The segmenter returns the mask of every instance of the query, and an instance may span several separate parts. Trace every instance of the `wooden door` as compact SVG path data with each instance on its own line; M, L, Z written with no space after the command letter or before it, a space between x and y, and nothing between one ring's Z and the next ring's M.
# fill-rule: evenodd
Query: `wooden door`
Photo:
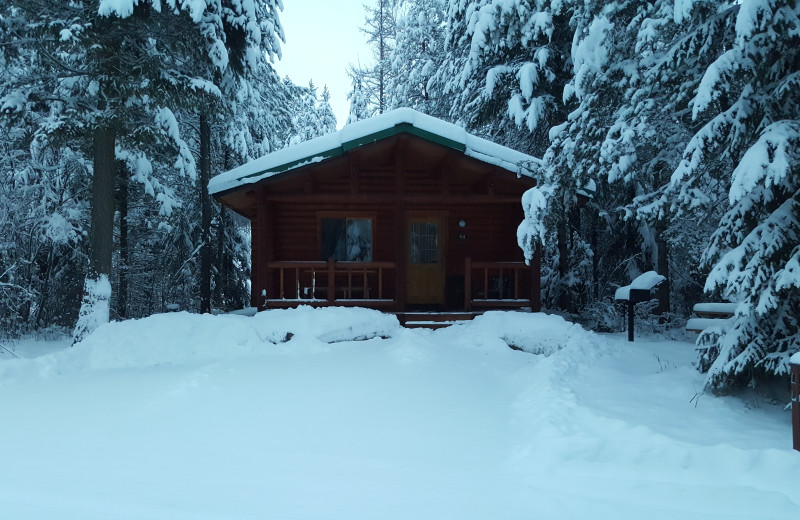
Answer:
M406 294L407 302L411 304L444 304L445 282L444 235L444 219L440 217L422 217L408 217L407 234L407 249Z

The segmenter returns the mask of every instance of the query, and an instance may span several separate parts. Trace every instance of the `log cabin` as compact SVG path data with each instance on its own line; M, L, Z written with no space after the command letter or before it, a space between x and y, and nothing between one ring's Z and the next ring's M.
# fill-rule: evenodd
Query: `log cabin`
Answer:
M535 158L469 134L462 128L405 107L345 126L342 130L274 152L211 179L208 191L222 204L250 220L252 237L252 305L260 309L312 305L360 306L398 312L415 310L462 311L496 308L540 309L540 269L538 256L527 266L517 242L517 229L523 218L521 195L536 184L533 175L541 163Z

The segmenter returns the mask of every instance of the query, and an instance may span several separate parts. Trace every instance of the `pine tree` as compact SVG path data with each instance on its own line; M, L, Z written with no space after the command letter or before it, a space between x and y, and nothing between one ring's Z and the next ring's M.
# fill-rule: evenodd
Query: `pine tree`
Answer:
M502 0L473 0L468 2L452 0L448 9L446 47L449 54L437 72L434 83L443 94L452 97L451 119L463 121L467 127L490 136L505 144L540 157L547 146L547 129L564 117L561 101L562 88L570 76L567 65L571 40L569 2L517 0L510 2Z
M330 93L326 84L316 106L317 118L319 122L319 135L325 135L336 131L337 121L330 104Z
M336 121L329 103L329 92L325 86L322 98L318 98L314 84L311 80L308 87L304 88L292 85L291 88L294 92L294 105L291 111L293 115L291 121L291 133L286 142L286 146L297 144L334 131L336 127Z
M447 6L446 0L406 0L399 3L396 25L396 42L390 54L392 73L389 79L390 108L406 106L436 117L448 117L449 105L435 89L433 77L445 58L444 47Z
M171 226L164 222L182 202L176 198L175 182L163 183L154 176L163 164L176 169L192 182L194 178L194 159L188 142L181 137L181 117L200 106L218 106L223 94L238 91L236 76L258 67L266 50L271 57L279 51L277 44L282 36L276 13L279 1L253 3L214 2L173 5L162 10L162 2L101 2L97 5L36 0L29 2L12 2L3 25L4 36L16 42L0 50L7 65L3 79L3 111L9 120L36 120L35 137L48 146L76 145L85 161L92 137L85 129L96 128L103 164L112 166L94 170L95 179L114 175L114 153L132 167L131 175L158 204L164 230ZM102 269L111 264L108 253L111 240L107 230L97 243L103 244ZM167 161L163 152L164 137L175 146L175 155ZM101 225L91 226L96 230L111 228L107 211ZM34 118L36 112L47 114L46 118ZM109 199L109 189L101 197Z
M800 85L800 5L775 0L753 0L736 6L735 41L706 71L692 106L694 118L712 117L694 136L673 176L673 186L709 167L709 158L716 164L731 164L731 169L712 171L711 175L723 175L729 187L729 205L701 261L712 268L706 283L706 291L719 291L726 297L739 303L732 328L721 335L712 331L702 334L699 343L708 348L700 364L709 367L707 385L715 391L723 392L788 374L788 359L800 349L800 152L800 100L796 94Z
M348 117L346 124L353 123L360 120L369 118L372 114L369 108L368 96L364 89L362 79L355 70L351 68L347 73L350 75L353 87L347 97L350 102L350 108Z
M366 17L362 31L367 35L367 44L371 46L373 54L374 64L364 67L351 65L348 72L353 79L358 78L360 89L367 101L367 117L385 112L389 108L390 98L389 87L392 75L392 66L390 60L390 56L395 43L396 31L396 25L395 21L397 0L376 0L376 6L365 5Z

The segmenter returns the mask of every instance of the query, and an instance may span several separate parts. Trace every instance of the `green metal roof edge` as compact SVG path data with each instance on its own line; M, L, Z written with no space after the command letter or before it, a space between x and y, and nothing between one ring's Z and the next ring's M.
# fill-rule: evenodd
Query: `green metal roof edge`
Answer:
M350 150L402 133L407 133L463 153L466 151L466 145L462 143L416 127L410 123L398 123L392 127L346 142L335 148L260 171L239 178L246 179L263 175L269 173L284 173L299 165L304 165L313 159L318 158L327 159L340 156ZM224 194L232 190L225 190L218 195Z
M398 123L392 127L352 140L342 144L342 148L346 151L395 135L402 133L407 133L449 148L454 149L462 153L466 151L466 145L457 141L442 136L419 128L410 123Z

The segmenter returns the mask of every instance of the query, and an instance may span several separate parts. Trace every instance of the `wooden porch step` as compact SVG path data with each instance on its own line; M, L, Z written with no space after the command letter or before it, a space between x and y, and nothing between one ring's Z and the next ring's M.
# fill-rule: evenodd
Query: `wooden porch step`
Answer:
M437 329L446 327L460 321L467 321L471 320L476 316L482 314L482 312L398 312L396 314L402 326L409 328L420 328Z

